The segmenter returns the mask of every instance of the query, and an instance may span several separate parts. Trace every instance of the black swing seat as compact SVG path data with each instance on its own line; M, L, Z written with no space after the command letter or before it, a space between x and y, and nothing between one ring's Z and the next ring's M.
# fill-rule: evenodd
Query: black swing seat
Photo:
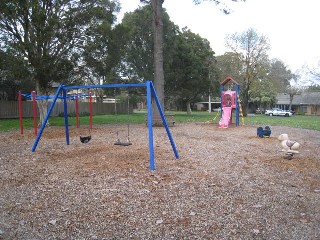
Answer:
M91 135L87 136L84 137L80 136L80 141L85 144L89 142L91 139Z

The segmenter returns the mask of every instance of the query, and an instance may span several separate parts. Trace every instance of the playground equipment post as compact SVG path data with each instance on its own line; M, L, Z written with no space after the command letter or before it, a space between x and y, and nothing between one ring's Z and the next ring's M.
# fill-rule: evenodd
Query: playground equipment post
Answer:
M19 111L20 127L20 133L23 134L23 113L22 102L22 98L21 91L19 91L18 94L18 103Z
M34 133L37 137L37 109L36 96L36 92L34 91L32 91L32 99L33 109L34 125Z
M90 130L92 130L93 115L92 100L92 95L90 91L89 96L89 104L90 118Z

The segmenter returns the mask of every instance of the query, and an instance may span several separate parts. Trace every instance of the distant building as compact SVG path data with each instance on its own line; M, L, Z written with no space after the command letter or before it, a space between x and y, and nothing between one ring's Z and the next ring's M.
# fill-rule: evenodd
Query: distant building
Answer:
M305 92L298 95L294 95L291 108L297 113L303 113L306 115L320 115L320 92ZM282 108L280 109L291 110L289 109L290 103L290 95L285 93L279 93L281 94L277 94L277 102L275 107Z
M220 109L221 101L220 103L220 98L216 97L217 98L212 98L210 103L208 102L199 102L195 103L195 109L198 111L208 111L209 109L209 104L211 105L210 109L212 110L210 111L216 111L219 107Z

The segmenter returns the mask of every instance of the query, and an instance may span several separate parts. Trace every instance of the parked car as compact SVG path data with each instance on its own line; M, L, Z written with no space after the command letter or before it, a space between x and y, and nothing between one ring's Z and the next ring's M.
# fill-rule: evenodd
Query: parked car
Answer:
M267 110L265 111L265 115L272 116L282 116L289 117L293 115L293 113L291 111L279 109L280 108L274 108L270 110Z

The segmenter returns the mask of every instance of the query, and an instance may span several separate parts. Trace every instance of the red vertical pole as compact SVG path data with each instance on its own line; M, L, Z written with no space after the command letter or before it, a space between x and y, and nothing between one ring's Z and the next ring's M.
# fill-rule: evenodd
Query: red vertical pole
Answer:
M37 109L36 96L36 92L34 91L32 91L32 97L33 105L33 109L34 125L34 134L37 135Z
M93 116L92 111L93 113L92 106L92 95L90 91L89 96L89 102L90 106L89 104L90 114L90 130L92 130L92 114Z
M78 95L76 95L75 104L76 104L75 109L76 107L76 127L79 128L79 110L78 101L79 103L78 99Z
M22 102L22 98L21 91L19 91L18 94L18 103L19 111L20 127L20 133L23 134L23 113Z

